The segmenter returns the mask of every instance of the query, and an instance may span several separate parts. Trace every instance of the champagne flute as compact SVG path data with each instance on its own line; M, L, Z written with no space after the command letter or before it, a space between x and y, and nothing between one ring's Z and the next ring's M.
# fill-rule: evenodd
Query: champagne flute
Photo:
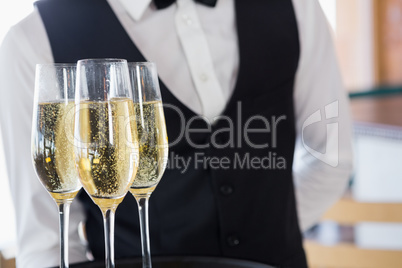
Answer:
M77 88L75 100L76 107L75 120L75 159L82 185L93 201L100 208L104 220L105 242L105 252L106 268L114 268L114 212L128 191L136 174L138 162L138 140L135 121L131 120L134 116L134 109L127 61L120 59L87 59L78 61L77 66Z
M74 124L74 104L75 84L76 64L38 64L36 67L36 72L34 106L32 130L31 151L32 151L33 163L36 173L42 184L56 202L59 211L60 245L60 267L64 268L68 268L69 264L68 259L68 235L69 213L70 205L81 187L75 167L74 156L73 130Z
M148 202L151 195L161 178L166 168L166 160L168 156L168 142L162 102L159 86L156 65L150 62L139 62L135 63L129 63L130 76L132 84L134 105L139 142L139 161L138 170L130 190L137 202L139 213L141 235L143 268L152 268L150 250L148 212Z

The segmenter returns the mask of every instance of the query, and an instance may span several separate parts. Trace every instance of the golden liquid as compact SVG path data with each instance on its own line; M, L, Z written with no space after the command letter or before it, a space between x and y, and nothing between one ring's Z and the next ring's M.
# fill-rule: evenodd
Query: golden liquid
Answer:
M59 200L73 200L77 194L79 192L77 191L73 191L75 192L60 193L50 192L50 194L56 201Z
M138 160L138 144L134 116L133 102L129 99L121 98L113 99L108 102L81 102L77 111L76 118L79 122L79 127L75 131L75 136L78 141L76 151L76 161L82 185L92 199L101 209L108 208L115 208L121 201L127 192L132 183L137 170Z
M33 131L32 146L33 162L37 175L44 186L54 199L59 200L73 199L81 187L75 167L74 156L74 146L72 138L74 123L74 102L61 103L41 103L38 105L37 112L34 116L33 122L34 126Z
M103 211L110 208L112 209L116 209L119 204L121 203L124 198L124 195L123 197L115 198L103 198L91 197L95 204L97 204L102 210Z
M150 196L154 190L155 190L157 185L153 185L155 186L139 188L135 188L132 186L129 190L131 194L135 197L141 197Z
M168 154L168 141L162 104L159 100L155 102L146 102L141 105L137 103L134 104L135 112L137 118L136 122L139 140L139 161L138 170L130 190L133 195L141 195L149 193L152 193L164 173L166 166Z

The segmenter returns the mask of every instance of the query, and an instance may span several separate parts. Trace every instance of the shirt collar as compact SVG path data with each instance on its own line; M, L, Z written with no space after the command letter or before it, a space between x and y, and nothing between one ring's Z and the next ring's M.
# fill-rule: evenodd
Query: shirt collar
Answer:
M150 0L119 0L123 7L126 11L133 19L137 21L140 20L145 11L148 7L152 1Z

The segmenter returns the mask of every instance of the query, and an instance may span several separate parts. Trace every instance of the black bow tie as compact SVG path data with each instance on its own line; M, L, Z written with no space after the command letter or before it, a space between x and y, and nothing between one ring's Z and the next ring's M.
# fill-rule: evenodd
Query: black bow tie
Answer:
M162 9L167 7L174 3L177 0L154 0L155 6L156 4L157 9ZM215 7L217 0L194 0L197 2L211 7Z

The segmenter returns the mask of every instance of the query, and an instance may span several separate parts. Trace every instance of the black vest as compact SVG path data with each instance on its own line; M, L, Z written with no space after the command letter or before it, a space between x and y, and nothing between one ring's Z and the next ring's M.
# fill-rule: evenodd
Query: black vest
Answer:
M236 5L236 15L240 53L240 68L235 89L224 111L224 116L208 129L208 125L176 98L160 80L163 102L170 105L164 107L169 140L176 143L170 147L168 167L159 185L151 197L149 209L150 221L151 251L153 255L189 255L220 256L251 260L276 266L300 268L307 267L298 224L292 177L292 167L295 137L295 124L293 102L293 88L299 57L299 45L297 25L291 0L247 1L237 0ZM55 62L73 62L85 58L124 58L130 61L146 61L129 37L105 0L41 0L37 5L45 26L50 42ZM140 236L136 203L131 195L127 195L116 214L115 253L117 258L141 255ZM99 209L82 190L78 199L83 203L87 214L86 225L90 249L96 259L103 259L104 251L102 216ZM190 132L189 136L180 137L184 123L192 129L203 129L207 131ZM177 166L177 159L190 159L190 167L185 171ZM263 133L250 130L244 135L245 125L250 129L266 129ZM269 144L268 148L257 149L251 144ZM194 144L212 146L195 149ZM160 49L165 49L161 43Z

